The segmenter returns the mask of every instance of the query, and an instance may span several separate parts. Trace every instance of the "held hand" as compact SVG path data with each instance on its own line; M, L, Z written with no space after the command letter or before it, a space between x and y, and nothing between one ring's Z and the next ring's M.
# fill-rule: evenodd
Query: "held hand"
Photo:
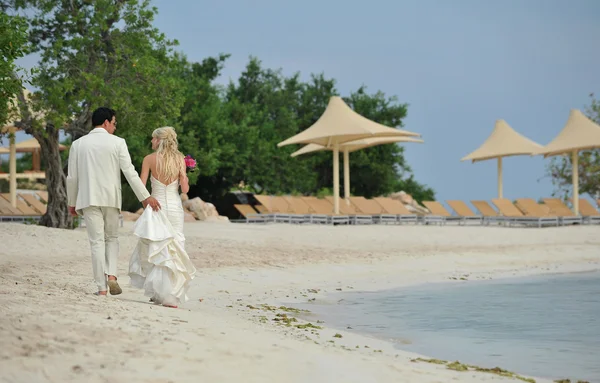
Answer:
M153 210L156 211L160 210L161 207L159 202L153 197L148 197L147 199L142 202L144 208L146 208L149 204Z
M73 216L77 216L77 214L76 210L74 206L70 206L68 207L69 213Z

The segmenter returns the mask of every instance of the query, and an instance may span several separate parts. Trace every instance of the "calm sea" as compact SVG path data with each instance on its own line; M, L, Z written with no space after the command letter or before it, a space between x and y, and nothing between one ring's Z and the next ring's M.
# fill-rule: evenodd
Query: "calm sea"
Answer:
M484 367L499 367L524 374L554 379L567 378L600 382L600 273L595 272L473 282L433 284L376 292L352 292L329 295L327 304L307 304L302 308L308 308L331 327L355 331L396 342L398 348L445 360L455 360Z

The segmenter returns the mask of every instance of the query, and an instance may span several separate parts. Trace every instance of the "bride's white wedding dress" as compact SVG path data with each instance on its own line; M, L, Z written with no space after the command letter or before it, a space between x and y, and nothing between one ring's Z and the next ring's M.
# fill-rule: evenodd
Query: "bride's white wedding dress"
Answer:
M145 295L151 297L155 303L170 306L176 306L187 300L187 291L189 287L189 282L194 278L196 270L185 250L185 239L183 232L184 212L179 194L179 184L177 180L167 186L151 176L152 196L158 200L161 206L161 210L155 212L148 206L136 222L134 228L134 234L139 237L138 243L131 257L129 267L129 275L131 279L131 286L145 290Z

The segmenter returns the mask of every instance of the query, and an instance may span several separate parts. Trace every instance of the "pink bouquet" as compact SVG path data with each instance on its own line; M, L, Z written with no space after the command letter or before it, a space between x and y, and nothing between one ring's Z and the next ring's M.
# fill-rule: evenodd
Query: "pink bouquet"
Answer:
M187 155L184 159L186 167L186 171L188 172L192 172L197 169L197 165L196 161L191 155Z

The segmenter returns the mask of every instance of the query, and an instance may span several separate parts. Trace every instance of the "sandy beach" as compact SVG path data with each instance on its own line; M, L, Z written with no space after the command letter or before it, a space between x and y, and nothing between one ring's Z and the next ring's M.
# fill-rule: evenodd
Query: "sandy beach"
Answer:
M185 224L186 247L198 270L186 303L176 310L150 304L141 291L128 287L127 266L137 239L131 234L132 222L121 228L119 278L124 294L114 297L95 297L88 242L84 229L70 231L18 224L0 224L0 382L410 382L477 382L518 380L481 372L448 370L444 365L411 362L417 355L396 349L391 343L342 331L343 338L332 338L341 331L328 328L316 329L294 327L308 322L301 319L288 327L272 319L296 316L281 304L325 299L328 292L378 290L426 282L465 283L476 280L562 272L586 271L600 269L600 227L526 228L398 226L337 227L200 223Z

